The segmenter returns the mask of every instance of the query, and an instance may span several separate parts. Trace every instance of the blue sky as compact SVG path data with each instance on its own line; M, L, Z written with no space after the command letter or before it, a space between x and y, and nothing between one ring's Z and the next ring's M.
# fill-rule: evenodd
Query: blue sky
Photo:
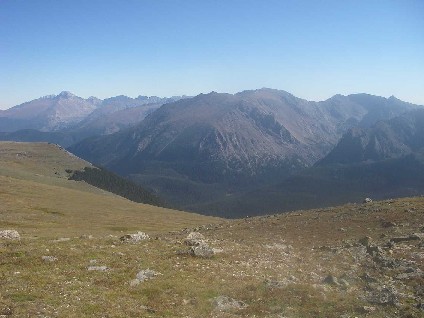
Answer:
M99 0L0 0L0 110L42 96L68 90L82 97L96 96L102 98L123 94L128 96L149 95L165 96L178 95L195 95L212 91L233 93L247 89L266 87L282 89L309 100L322 100L338 93L345 94L361 92L384 96L394 95L406 101L424 104L424 1L400 0L396 1L358 0L333 1L233 0Z

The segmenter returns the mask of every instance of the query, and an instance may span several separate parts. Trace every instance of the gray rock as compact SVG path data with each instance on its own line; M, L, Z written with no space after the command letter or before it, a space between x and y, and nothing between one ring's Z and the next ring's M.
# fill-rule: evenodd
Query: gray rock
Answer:
M215 254L213 249L207 244L203 242L199 245L195 246L191 246L189 253L191 255L197 257L206 258L210 258Z
M135 286L147 280L152 279L157 276L162 274L153 270L147 269L138 272L135 279L134 279L130 282L130 286Z
M57 260L57 258L53 256L43 256L41 257L43 261L48 262L53 262Z
M149 235L145 234L147 233L141 232L139 230L139 232L132 234L127 234L121 237L120 236L120 241L124 243L137 243L141 241L150 239Z
M108 269L108 267L106 266L88 266L87 269L89 271L107 271Z
M198 232L190 232L184 241L185 244L189 246L197 246L205 242L205 236Z
M392 286L382 286L370 292L368 296L368 301L371 303L382 305L392 305L396 306L399 305L399 295L396 289Z
M363 202L364 204L373 202L371 198L365 198Z
M219 311L226 311L239 310L247 308L248 306L247 304L241 301L236 300L227 296L219 296L213 299L213 304L214 310Z
M20 239L20 234L15 230L0 230L0 239L18 240Z

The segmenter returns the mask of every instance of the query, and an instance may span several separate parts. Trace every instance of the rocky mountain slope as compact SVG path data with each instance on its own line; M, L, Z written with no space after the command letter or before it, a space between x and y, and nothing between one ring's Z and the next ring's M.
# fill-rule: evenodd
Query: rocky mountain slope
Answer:
M186 208L195 204L215 201L224 197L259 185L270 184L283 179L295 172L310 166L326 155L349 128L357 126L368 127L371 123L400 114L417 106L400 101L393 97L388 99L364 94L344 96L339 95L322 102L311 102L297 98L287 92L268 89L245 91L234 95L213 93L198 96L165 105L150 115L136 127L110 136L87 140L72 147L72 152L124 175L129 175L138 182L155 190L173 203Z
M349 202L360 202L362 198L368 196L381 199L406 196L419 195L424 194L424 109L417 109L386 121L382 121L367 129L355 128L348 131L333 150L324 158L318 162L314 166L294 175L279 183L256 190L243 195L226 198L224 202L199 205L193 209L209 211L213 214L245 215L260 210L266 213L316 207L322 207Z

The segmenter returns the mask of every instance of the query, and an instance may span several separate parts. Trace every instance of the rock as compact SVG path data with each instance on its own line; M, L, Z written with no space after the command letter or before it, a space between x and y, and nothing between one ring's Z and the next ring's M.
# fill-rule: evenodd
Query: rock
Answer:
M221 311L226 311L239 310L247 308L248 306L247 304L241 301L236 300L227 296L219 296L213 299L213 304L214 310Z
M368 302L373 303L381 305L392 305L397 306L399 303L399 297L398 293L394 287L392 286L382 286L370 292L368 296Z
M337 277L336 277L332 275L328 275L323 281L323 283L332 285L336 285L337 286L341 284L338 281Z
M53 256L43 256L41 257L43 261L48 262L53 262L57 260L57 258Z
M371 198L365 198L363 202L365 204L373 202Z
M136 286L141 283L145 281L153 278L156 276L161 275L160 273L153 270L147 269L138 272L135 279L134 279L130 282L130 286Z
M20 240L20 234L15 230L0 230L0 239L18 240Z
M364 314L368 314L374 312L375 312L376 308L372 306L362 306L358 311L360 312L358 313Z
M121 237L120 236L120 241L124 243L137 243L141 241L150 239L149 235L145 234L147 233L141 232L139 230L139 232L132 234L127 234Z
M72 239L63 237L61 238L59 238L55 240L52 241L56 243L71 241L70 240Z
M88 266L87 269L89 271L107 271L108 269L108 267L106 266Z
M202 243L202 244L195 246L191 246L189 253L191 255L196 257L207 258L211 258L214 254L214 252L212 248L207 244L206 243Z
M205 242L205 236L198 232L190 232L184 241L184 244L190 246L197 246Z

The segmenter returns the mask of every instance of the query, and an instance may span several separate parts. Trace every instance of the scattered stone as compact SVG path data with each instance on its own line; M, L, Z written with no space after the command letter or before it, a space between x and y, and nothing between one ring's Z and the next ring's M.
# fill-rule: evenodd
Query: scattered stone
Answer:
M203 242L202 244L195 246L191 246L190 251L189 249L189 254L196 257L207 258L211 258L214 254L214 252L212 248L207 244Z
M370 292L368 296L368 301L371 303L382 305L392 305L397 306L399 303L399 297L398 293L394 287L392 286L382 286Z
M363 202L365 204L373 202L371 198L365 198Z
M377 281L378 280L374 278L367 273L364 273L364 275L360 276L361 279L368 283L376 283Z
M18 240L20 240L20 234L15 230L1 230L0 233L0 239Z
M148 269L144 270L143 270L137 273L136 278L130 281L130 286L136 286L141 283L147 280L152 279L156 276L161 275L161 274L155 271Z
M197 246L205 242L205 236L198 232L190 232L184 241L184 244L190 246Z
M141 241L150 239L149 235L145 234L147 233L141 232L139 230L139 232L132 234L127 234L121 237L120 236L120 241L124 243L137 243Z
M358 311L360 312L358 313L364 314L368 314L374 312L375 312L376 308L372 306L365 306L361 307Z
M83 234L85 235L81 235L80 238L81 239L92 239L95 237L93 235L89 235Z
M59 238L55 240L52 241L56 243L62 242L66 242L72 240L69 238L62 237L64 238Z
M219 296L213 299L213 304L214 310L219 311L226 311L239 310L247 308L248 306L247 304L241 301L236 300L227 296Z
M87 269L89 271L105 271L109 270L107 266L88 266Z
M43 261L48 262L53 262L57 260L57 258L53 256L43 256L41 257Z
M293 276L280 281L270 279L266 279L264 282L266 287L270 289L279 289L284 288L290 284L294 283L297 281L296 277Z

